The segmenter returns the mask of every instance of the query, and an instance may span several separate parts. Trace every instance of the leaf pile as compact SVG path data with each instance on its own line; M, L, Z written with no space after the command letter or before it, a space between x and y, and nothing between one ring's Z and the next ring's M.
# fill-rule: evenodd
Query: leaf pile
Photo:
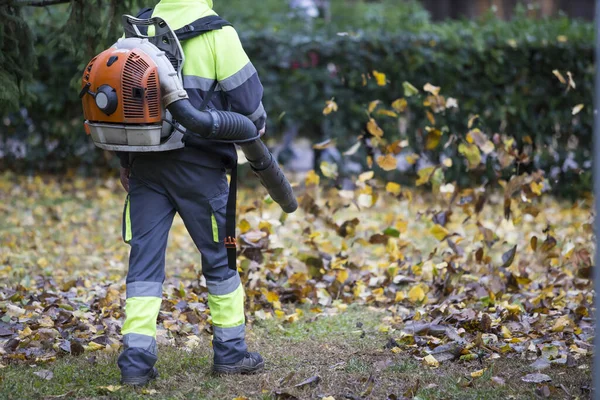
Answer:
M249 320L272 318L291 324L304 313L335 313L355 303L385 308L391 313L381 330L390 332L390 352L407 351L432 366L447 360L520 355L564 364L591 352L592 327L590 319L592 296L590 285L591 219L588 200L571 207L548 198L530 198L526 183L514 191L519 199L508 221L504 217L505 196L470 189L436 196L381 183L365 173L356 180L356 190L317 187L318 176L310 173L301 200L302 210L285 218L277 208L251 190L241 191L239 268L246 287ZM41 177L26 178L5 173L0 180L2 231L0 243L2 287L0 291L0 351L4 363L51 361L64 354L80 355L92 351L118 351L124 304L127 247L120 239L120 223L123 195L115 179L97 179ZM200 258L179 219L173 229L167 259L168 278L159 319L158 341L194 348L201 334L211 332L206 287L200 273Z

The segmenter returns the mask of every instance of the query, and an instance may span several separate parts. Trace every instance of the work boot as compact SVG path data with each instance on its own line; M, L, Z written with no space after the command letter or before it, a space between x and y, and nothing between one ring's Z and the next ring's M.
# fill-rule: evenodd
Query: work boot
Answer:
M264 361L260 354L255 352L246 352L245 357L236 363L232 364L213 364L213 372L217 374L251 374L259 372L264 369Z
M156 367L153 367L147 374L140 376L129 376L121 375L121 384L135 386L145 386L151 381L157 378L159 374Z

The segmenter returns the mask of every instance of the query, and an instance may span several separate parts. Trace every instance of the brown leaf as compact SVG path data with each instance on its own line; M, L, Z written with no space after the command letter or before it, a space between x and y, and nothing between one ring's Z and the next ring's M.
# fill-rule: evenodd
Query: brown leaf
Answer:
M309 385L314 386L318 385L319 384L321 380L320 376L316 375L309 378L294 386L295 387L297 388Z
M514 260L516 254L517 246L516 244L513 248L503 254L502 257L503 264L501 268L507 268L511 266Z

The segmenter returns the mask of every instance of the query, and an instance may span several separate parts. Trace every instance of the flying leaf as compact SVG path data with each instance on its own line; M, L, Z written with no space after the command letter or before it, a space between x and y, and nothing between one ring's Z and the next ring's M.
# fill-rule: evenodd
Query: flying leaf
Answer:
M323 111L324 116L325 115L328 115L332 113L333 112L337 112L338 110L338 106L332 97L332 99L327 101L326 100L326 105Z
M476 119L477 120L479 117L479 115L474 115L469 119L468 124L468 128L471 129Z
M385 86L387 82L385 73L382 73L378 71L374 70L373 72L373 76L374 76L377 82L378 86Z
M440 87L435 86L429 83L427 83L426 85L425 83L423 90L432 94L435 96L438 96L440 91Z
M377 159L377 163L383 170L387 171L391 171L396 169L397 167L397 159L391 154L387 154L384 156L379 156Z
M398 195L401 193L401 185L398 184L394 182L388 182L386 185L386 190L387 192L397 196Z
M330 163L326 161L322 161L320 165L321 172L322 172L324 176L328 178L333 179L337 178L338 174L338 165L334 163Z
M469 169L474 169L480 165L481 161L481 154L478 147L476 145L470 144L461 143L458 149L460 154L464 155L468 161L468 165Z
M400 113L404 112L407 108L408 106L407 100L404 98L400 98L396 100L395 100L392 104L393 109Z
M365 182L373 178L374 176L374 171L368 171L359 175L358 180L360 182Z
M552 72L559 80L562 84L567 84L567 82L563 76L560 72L559 70L553 70Z
M305 180L306 187L307 186L318 186L320 182L320 175L316 174L314 170L310 170L307 174Z
M313 149L320 150L322 150L330 147L335 146L335 140L328 139L324 141L313 145Z
M503 263L502 268L507 268L511 266L515 258L517 248L516 244L513 248L502 255L502 259Z
M367 124L367 129L370 134L379 138L383 136L384 134L383 130L379 127L376 121L372 118L371 118Z
M420 186L429 183L430 180L436 168L437 167L431 166L433 167L428 167L420 169L417 173L418 174L418 178L415 185Z
M398 118L398 114L393 111L385 109L379 109L376 114L379 115L383 115L394 118Z
M575 106L572 111L572 115L576 115L584 108L584 104L579 104Z
M419 90L411 84L409 82L405 81L404 83L403 81L404 96L407 97L411 97L419 93Z
M442 134L441 130L433 128L427 127L426 129L428 132L426 139L426 148L427 150L431 150L435 149L439 145Z
M371 102L370 103L368 107L368 111L370 115L371 114L381 102L380 100L376 100Z
M361 142L359 141L358 141L346 151L343 153L345 156L349 156L353 155L358 151L361 146Z

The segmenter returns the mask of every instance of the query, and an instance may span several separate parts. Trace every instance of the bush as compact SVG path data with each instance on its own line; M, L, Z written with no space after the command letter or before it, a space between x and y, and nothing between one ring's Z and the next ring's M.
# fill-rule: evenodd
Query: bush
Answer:
M532 163L524 159L519 168L534 165L569 181L588 171L591 157L594 25L564 18L538 21L519 16L509 23L490 18L478 22L468 21L430 24L426 13L409 1L398 15L388 12L374 12L375 19L351 17L360 12L361 4L342 13L329 25L318 23L311 32L301 24L293 25L282 2L267 0L265 7L274 7L275 12L244 16L242 6L238 17L217 9L238 26L247 51L259 70L265 89L265 105L269 112L271 136L275 136L291 124L301 124L303 134L316 138L332 137L350 145L365 131L369 118L365 109L372 100L381 100L380 108L389 109L394 100L405 97L405 81L419 89L422 95L406 98L409 107L397 117L373 114L388 141L407 140L411 151L435 164L443 156L457 156L444 150L445 141L464 138L470 116L481 115L478 125L487 134L505 133L516 138L519 149L532 148ZM55 42L38 41L38 70L29 91L37 97L27 111L4 119L3 161L5 165L56 170L75 165L99 165L101 152L94 150L82 130L81 109L77 96L80 67L88 60ZM435 113L429 105L430 117L421 103L427 98L422 89L427 82L441 87L441 96L457 98L459 107ZM441 129L440 145L434 149L425 148L428 127ZM57 27L45 17L34 27L40 39ZM569 71L577 86L568 90L553 73L557 69L567 81ZM326 101L334 98L340 110L325 117L322 112ZM14 160L15 143L26 143L25 159ZM373 75L374 71L385 74L386 84L380 86ZM572 115L573 108L581 103L585 107L576 115ZM493 177L493 170L480 176L482 182ZM357 28L348 32L348 18ZM230 10L241 0L229 0ZM590 184L583 179L578 181L588 188ZM394 25L395 18L406 23ZM371 23L379 18L382 25ZM333 0L332 9L340 6Z

